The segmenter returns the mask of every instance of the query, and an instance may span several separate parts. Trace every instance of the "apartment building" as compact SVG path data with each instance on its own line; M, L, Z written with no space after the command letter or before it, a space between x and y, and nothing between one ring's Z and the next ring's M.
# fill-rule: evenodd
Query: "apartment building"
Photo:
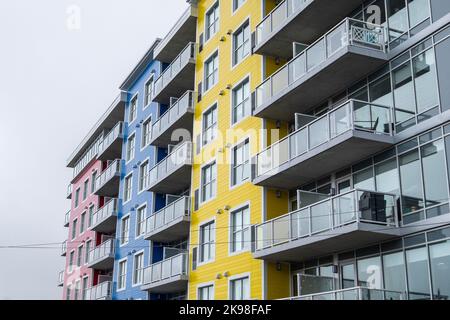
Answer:
M287 210L276 212L267 199L265 221L255 227L255 245L254 258L277 263L279 276L276 280L266 277L265 284L269 288L282 280L290 295L275 298L310 299L448 299L450 287L444 279L450 268L449 187L448 169L450 162L448 138L450 98L448 94L449 80L450 26L450 4L445 1L426 0L333 1L283 1L261 21L255 31L255 54L276 57L283 65L256 88L253 114L258 117L276 120L281 127L286 126L290 133L258 153L254 159L253 183L267 190L279 190Z
M121 158L124 163L120 181L119 196L120 208L117 222L116 235L117 240L114 267L114 273L113 300L147 300L147 293L139 288L143 283L144 268L152 260L151 244L145 239L146 221L157 205L153 193L147 191L149 169L155 165L157 159L156 148L150 145L152 137L152 131L158 115L158 105L152 102L152 95L154 83L159 76L162 67L160 63L153 60L154 50L161 40L156 40L120 87L120 90L127 93L127 98L124 119L124 135Z
M66 268L60 276L58 283L64 287L63 298L69 300L86 300L111 299L112 293L112 272L115 248L115 234L116 222L119 205L118 199L119 180L122 167L121 154L123 135L123 120L125 100L125 95L121 93L94 126L69 158L66 166L73 169L75 175L68 188L68 198L72 201L71 211L66 216L65 224L69 229L69 239L63 243L63 253L66 257Z

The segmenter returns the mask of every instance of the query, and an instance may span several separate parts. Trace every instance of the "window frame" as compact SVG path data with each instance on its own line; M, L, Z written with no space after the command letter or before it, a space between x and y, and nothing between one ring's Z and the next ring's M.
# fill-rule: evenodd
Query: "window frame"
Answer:
M200 204L204 204L215 199L217 196L217 178L218 172L217 163L216 159L212 159L209 163L207 163L201 167L200 178ZM211 197L207 199L205 199L204 192L204 188L211 186L215 181L215 188L211 189ZM204 178L206 170L211 170L211 179L207 182L204 182ZM213 174L212 173L215 171L215 176L216 177L212 178ZM212 167L216 167L214 171L212 171ZM213 195L212 193L213 191L214 193Z
M128 259L127 257L118 261L117 283L117 292L123 291L126 290L127 284L127 275L128 263ZM121 270L121 266L124 266L123 270ZM121 271L123 271L123 275L122 273ZM123 286L120 285L122 284Z
M130 214L128 214L121 218L120 227L120 236L119 241L120 247L127 245L130 241ZM125 230L125 226L127 227ZM126 224L125 222L126 220Z
M219 49L216 49L213 53L208 56L204 61L203 83L203 95L204 95L218 84L219 80L219 68L220 64L219 53ZM212 72L213 73L208 74L209 64L212 63L214 68ZM213 78L214 82L210 85L208 81L211 77ZM217 67L216 65L217 62Z
M230 103L231 107L231 119L230 128L237 125L246 119L252 116L251 103L251 79L249 73L233 87L231 91ZM238 106L244 106L244 116L240 119L235 118L235 111ZM236 99L235 100L236 92L242 89L242 97L243 97L242 101L238 104L235 103ZM244 89L247 84L248 88L249 95L246 97L244 97ZM245 115L245 103L249 103L249 113Z
M250 138L246 137L235 145L230 149L230 189L236 188L250 181L251 177L251 151ZM248 166L248 172L249 174L247 178L237 181L236 174L237 169L241 167L245 169L245 166ZM241 149L241 152L244 152L243 162L239 164L236 164L236 156L239 148L244 148L244 150ZM245 148L248 144L247 151L247 158L245 161Z
M129 202L132 198L133 180L133 171L126 176L124 178L123 194L123 198L124 204Z
M206 109L205 110L202 114L202 131L201 133L202 147L204 147L216 140L217 136L218 128L218 118L219 114L218 109L218 102L214 102L213 104ZM213 138L209 140L205 140L208 136L207 132L209 132L212 131L212 134ZM206 126L207 120L210 117L212 117L212 124L208 126Z
M204 21L205 26L204 27L205 43L206 43L217 34L220 28L220 2L221 1L217 0L206 10L205 15ZM211 22L211 17L213 13L214 15L214 20L212 24ZM212 27L214 27L214 31L212 34L211 31Z
M138 92L133 95L133 96L130 100L128 112L128 125L132 124L136 119L137 118L138 100Z
M199 242L198 251L198 266L204 265L215 261L216 251L215 245L216 243L216 219L215 218L205 221L199 225L199 235L198 244ZM209 237L208 242L204 242L203 235L203 231L207 226L209 229ZM206 244L209 248L209 254L208 259L203 260L202 256L204 253L204 249L203 249Z
M232 68L234 68L240 64L248 57L251 55L251 38L250 19L248 18L233 32L232 37L232 46L231 44L232 51L231 58L232 64ZM238 57L237 54L238 50L242 48L242 52L245 53L244 49L247 45L249 49L247 53L242 55L242 57ZM236 46L238 39L240 35L243 39L242 45ZM245 38L245 32L248 28L248 39Z
M229 256L238 255L242 253L251 251L251 225L252 227L251 220L251 210L250 201L241 205L230 210L229 221ZM242 229L235 231L234 228L234 214L239 213L237 212L242 212L242 218L241 216L242 224ZM242 243L243 241L242 249L238 250L235 249L234 235L241 232L242 236ZM245 218L243 214L247 210L249 225L245 225ZM248 231L248 241L245 241L245 235Z

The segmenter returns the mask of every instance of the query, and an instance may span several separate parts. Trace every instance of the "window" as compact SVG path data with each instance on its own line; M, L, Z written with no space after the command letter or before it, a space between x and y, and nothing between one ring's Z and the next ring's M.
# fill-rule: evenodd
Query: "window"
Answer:
M402 204L402 210L403 214L406 214L422 209L424 205L423 202L423 191L421 175L421 170L419 158L419 154L418 150L414 150L399 157L400 171L402 194L401 200Z
M216 185L217 171L217 167L215 162L212 163L202 168L201 185L202 202L208 201L209 200L215 197L216 193Z
M438 105L439 101L438 97L437 82L436 83L437 75L435 65L435 59L434 50L430 49L412 59L413 70L414 74L414 80L418 111L420 113Z
M404 256L403 252L396 252L392 253L383 255L383 267L384 289L389 291L398 292L406 292L406 284L405 265Z
M74 240L76 236L77 232L77 224L78 220L76 219L74 219L72 227L72 235L71 239Z
M145 219L147 208L147 206L145 205L139 208L138 208L136 216L136 237L138 237L144 234L145 232Z
M433 287L433 293L437 300L442 299L449 299L450 295L450 284L448 280L448 274L450 266L450 241L446 241L440 243L434 244L429 247L430 255L430 259L431 271Z
M142 131L142 135L141 148L144 148L148 146L150 142L151 136L152 125L151 124L151 119L147 119L143 124Z
M79 246L78 248L77 257L77 267L81 267L83 259L83 246Z
M139 190L140 192L143 191L146 186L146 182L148 177L149 171L149 162L148 160L141 164L139 172Z
M129 216L126 217L122 219L121 227L120 240L120 244L123 245L127 244L129 240Z
M213 35L215 35L219 28L219 2L216 2L208 11L206 14L206 28L205 33L206 37L206 41L210 39Z
M239 63L246 57L250 54L250 28L248 20L244 25L239 28L233 35L233 66Z
M198 300L214 300L214 287L213 285L209 285L207 286L199 287L198 290Z
M246 0L233 0L233 12L237 10L237 9L241 7Z
M232 280L230 282L230 296L231 300L246 300L250 299L249 277L243 277L243 278Z
M150 79L146 82L145 87L145 99L144 106L148 106L151 103L152 99L153 85L154 75L151 75Z
M127 261L125 260L119 262L119 266L118 277L117 282L118 290L122 290L126 288L126 281L127 265Z
M83 212L80 217L80 234L82 234L85 230L86 214L86 212Z
M205 92L212 88L218 81L218 70L219 60L218 51L216 51L212 56L205 61L205 74L204 85L205 89L204 90Z
M78 300L79 299L80 287L80 280L76 280L75 283L74 299L74 300Z
M86 240L85 249L85 256L84 260L86 264L87 263L89 258L89 253L91 249L91 246L92 242L93 241L89 240L87 242Z
M425 203L426 206L433 206L448 200L448 189L447 178L445 174L446 166L444 141L441 139L421 147L421 153L423 172Z
M127 144L126 157L126 161L128 162L134 158L135 154L135 134L132 134L128 139Z
M144 255L143 253L139 253L134 256L133 275L133 285L137 285L142 284L143 276Z
M129 110L129 115L128 122L131 123L134 121L137 115L137 107L138 97L137 95L131 100Z
M91 178L91 192L92 194L95 190L95 184L98 172L96 171L94 171Z
M89 207L88 225L88 227L92 227L93 222L94 210L94 205L93 205Z
M75 194L74 205L76 209L79 205L79 204L80 188L78 188L75 192Z
M74 258L75 252L73 251L71 251L69 255L69 272L72 272L73 270L74 262Z
M218 124L217 126L217 104L214 104L213 106L206 111L203 115L202 133L203 139L203 145L205 145L209 143L215 139L216 137Z
M231 173L232 171L232 186L238 185L249 179L250 175L250 166L249 143L248 138L246 141L240 144L233 148L232 153L232 162L231 164L232 168Z
M233 89L232 96L232 123L234 124L251 115L250 85L249 79L246 80Z
M202 225L200 228L200 262L206 262L214 259L215 247L214 243L215 241L215 221Z
M124 194L123 199L125 203L131 199L132 191L132 174L128 175L130 176L125 177L124 190Z
M66 300L70 300L71 296L71 287L69 286L67 286L66 291Z
M415 275L413 276L408 276L409 300L419 300L428 299L429 297L430 286L429 285L429 278L428 257L427 250L424 246L406 251L406 257L407 269L408 275Z
M84 182L83 191L83 201L87 199L88 194L89 190L89 179L88 179Z
M231 252L237 252L245 250L250 248L251 235L250 232L250 214L249 207L247 206L243 208L235 211L231 213L231 229Z
M88 277L84 277L82 281L83 281L82 288L82 300L86 300L87 296L86 295L88 287L88 282L89 278Z

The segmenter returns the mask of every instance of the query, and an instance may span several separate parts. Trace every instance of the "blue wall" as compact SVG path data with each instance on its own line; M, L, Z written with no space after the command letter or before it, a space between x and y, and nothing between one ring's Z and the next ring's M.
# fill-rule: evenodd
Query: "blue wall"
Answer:
M133 177L132 196L130 201L122 204L119 213L116 234L117 239L116 246L116 252L113 282L114 280L113 299L115 300L140 299L144 300L148 298L147 293L141 290L140 285L132 286L133 277L134 255L143 250L144 254L144 267L147 267L151 262L151 242L143 239L143 237L136 238L136 218L137 208L145 204L147 205L147 217L153 212L154 208L153 193L145 191L138 195L139 165L148 159L150 168L155 165L155 154L156 148L152 146L148 146L141 150L142 127L143 122L151 116L154 123L158 115L158 103L152 103L144 108L145 84L153 72L155 81L159 75L160 69L160 63L156 61L152 61L147 67L128 91L128 97L125 112L125 134L122 152L122 159L126 159L127 140L130 135L136 133L135 156L128 164L123 161L123 168L120 186L119 198L123 199L124 179L129 173L133 172ZM117 292L118 261L127 258L127 270L126 289ZM119 242L121 226L121 219L128 215L130 216L129 243L121 247ZM129 123L129 103L137 92L138 96L137 117L132 123Z

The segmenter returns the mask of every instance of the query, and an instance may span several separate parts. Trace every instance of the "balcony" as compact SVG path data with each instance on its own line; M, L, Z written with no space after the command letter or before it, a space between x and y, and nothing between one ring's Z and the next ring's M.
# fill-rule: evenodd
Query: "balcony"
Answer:
M85 293L86 300L111 300L112 298L112 283L111 281L107 281L102 283L101 283L93 287L86 289L86 295Z
M97 159L103 161L121 158L122 152L122 147L124 134L123 131L124 126L123 122L118 122L107 134L103 136L103 138L99 142Z
M292 43L295 42L309 44L315 40L336 24L343 19L361 4L361 0L330 1L328 0L284 0L266 16L260 24L256 28L254 53L275 57L288 58L292 57Z
M64 256L62 257L66 256L67 252L67 240L65 241L61 244L61 256Z
M181 239L187 238L189 234L190 216L190 197L179 197L181 198L171 203L151 216L146 221L146 232L145 239L158 242L169 243Z
M66 199L68 199L68 200L72 198L72 185L70 182L67 188L67 192Z
M63 287L64 285L64 279L65 273L64 271L60 271L58 275L58 284L57 282L58 287Z
M191 180L191 170L193 161L192 158L192 142L185 142L174 149L169 155L150 170L147 180L147 191L164 194L176 194L189 188Z
M64 227L69 227L70 221L70 215L71 211L69 210L65 215L64 223Z
M153 124L152 129L150 144L159 147L166 147L170 144L173 144L172 135L175 130L180 129L188 130L192 137L194 106L196 97L196 93L192 91L187 91L184 95L175 102L171 106L164 114L160 116L158 120Z
M93 231L102 233L109 234L115 231L118 211L118 199L112 199L96 212L93 216L93 223L91 229Z
M194 42L196 37L197 23L198 10L196 6L190 5L173 27L160 43L154 50L154 59L160 61L168 63L176 58L176 54L185 48L186 43Z
M355 100L350 100L319 118L313 121L256 155L255 160L256 164L255 169L253 183L262 186L286 189L292 189L319 178L326 174L343 168L385 149L394 144L392 125L392 108Z
M149 292L150 293L170 293L183 291L187 289L188 277L188 253L183 253L154 264L153 264L144 270L144 280L141 289Z
M109 239L90 251L88 257L88 268L99 270L109 270L113 269L114 261L115 247L114 243L115 239Z
M153 101L160 103L168 104L171 97L178 97L187 91L194 89L195 68L197 47L196 43L189 43L175 59L165 70L159 78L155 81L154 88Z
M317 301L330 300L351 300L349 301L362 300L366 301L374 300L378 301L383 300L407 300L405 293L380 289L373 289L365 287L356 287L352 288L326 292L289 298L281 300Z
M381 26L375 25L352 19L346 19L295 57L288 63L257 87L255 93L255 105L254 116L276 120L291 121L295 113L305 113L312 107L319 104L350 86L358 80L379 68L388 60L385 45L385 29Z
M363 190L353 190L316 203L275 219L263 223L255 227L256 240L256 246L254 254L255 258L272 261L302 261L308 259L354 248L356 244L361 247L392 238L399 235L397 212L397 199L395 195Z
M101 174L95 181L95 195L102 196L112 198L117 197L119 192L119 188L121 172L121 167L122 161L117 159L110 164Z

